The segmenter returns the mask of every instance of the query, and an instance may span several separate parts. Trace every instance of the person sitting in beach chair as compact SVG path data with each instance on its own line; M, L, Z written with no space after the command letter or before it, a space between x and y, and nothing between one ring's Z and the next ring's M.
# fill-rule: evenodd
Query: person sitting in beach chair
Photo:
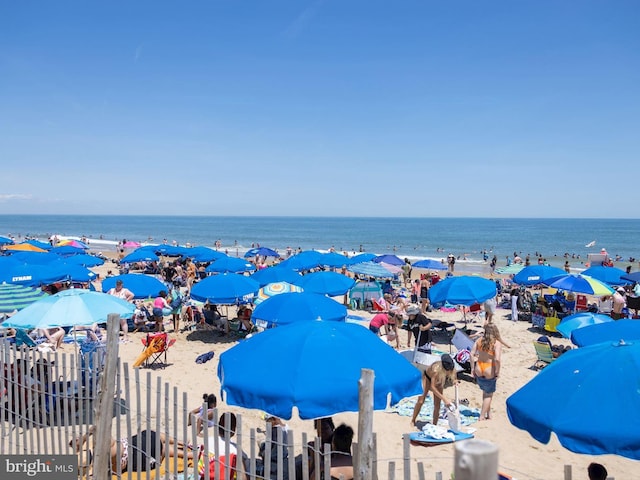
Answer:
M239 325L240 332L251 333L254 327L251 318L253 311L248 305L244 304L238 307L237 316L240 323L240 327Z

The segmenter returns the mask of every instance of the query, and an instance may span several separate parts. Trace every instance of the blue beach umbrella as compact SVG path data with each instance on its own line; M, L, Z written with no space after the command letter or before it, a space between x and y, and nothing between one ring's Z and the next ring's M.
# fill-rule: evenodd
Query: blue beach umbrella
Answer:
M59 260L58 262L52 263L46 266L57 272L65 276L63 280L86 283L92 281L97 277L96 273L81 265L71 263L67 263L63 260Z
M246 260L239 258L226 256L216 260L205 268L206 272L213 273L237 273L250 272L256 270L256 266Z
M336 268L340 268L344 266L349 266L351 263L351 259L342 254L335 252L330 252L322 254L320 261L320 265Z
M305 292L311 293L315 293L332 296L343 295L349 291L355 284L355 279L351 278L339 273L330 271L320 271L301 276L296 284L303 288Z
M301 275L295 271L281 264L274 266L265 268L256 272L251 275L251 278L258 282L261 288L262 287L271 283L284 282L293 284L297 284L297 282L301 277Z
M372 253L361 253L351 258L351 263L352 265L358 263L368 262L373 261L374 258L376 258L376 255Z
M193 286L191 290L191 298L198 301L216 304L231 305L245 303L252 301L260 287L256 281L246 276L233 273L210 276L200 281Z
M2 261L0 264L0 283L7 283L34 286L46 285L61 281L66 280L69 275L49 265L32 265L18 262Z
M543 283L546 280L553 277L566 274L566 272L559 268L546 265L534 265L525 267L516 274L513 279L514 283L527 286L536 285Z
M587 312L580 312L563 318L556 328L565 338L571 338L573 332L578 329L592 325L603 323L612 322L613 320L610 316L602 314Z
M604 283L591 277L584 275L564 274L559 276L550 278L543 281L542 283L550 287L570 292L587 294L588 295L602 296L611 295L615 292L613 289Z
M347 315L347 310L345 306L330 298L320 294L303 292L293 293L285 293L273 296L265 300L256 306L252 315L252 319L265 321L270 325L282 325L302 321L320 320L333 321L344 321Z
M188 248L184 256L192 259L193 261L203 263L214 261L221 258L228 256L222 252L217 251L208 247L200 246Z
M122 280L124 289L125 287L133 293L135 299L143 299L157 296L161 290L167 291L168 289L166 285L155 277L143 274L124 274L122 275L114 276L105 278L102 282L102 291L106 293L112 288L115 288L115 285L118 280Z
M47 251L53 248L51 244L32 239L33 240L27 240L23 243L26 243L36 247Z
M248 258L255 257L259 255L265 257L276 257L276 258L280 257L280 254L274 250L266 247L259 247L257 248L253 248L249 250L245 253L244 258Z
M366 328L352 323L313 321L298 323L265 331L238 344L221 354L218 369L222 394L226 403L250 409L258 409L284 419L291 419L293 407L297 408L300 419L311 419L330 416L342 412L359 410L359 394L358 387L362 368L375 370L373 409L386 409L389 393L392 405L404 398L422 393L420 371ZM267 365L267 374L255 365Z
M34 288L22 285L8 284L0 284L0 313L10 313L24 308L47 295L38 288Z
M296 271L309 270L318 267L322 258L323 253L313 250L307 250L293 256L282 262L280 265Z
M375 263L385 263L390 265L401 266L405 263L404 261L395 255L390 254L386 254L384 255L380 255L375 257L372 261Z
M55 247L50 249L49 252L63 257L75 255L86 254L84 249L68 245L65 246L61 246Z
M158 255L151 250L142 247L132 252L121 259L121 263L131 263L147 261L158 261L159 259Z
M106 321L109 314L114 313L126 317L130 317L135 309L134 305L114 296L82 289L69 289L41 299L30 305L3 322L2 326L25 329L40 328L48 328L60 326L85 326Z
M435 305L440 305L448 302L453 305L464 305L469 306L474 304L481 303L497 295L496 285L495 282L481 277L469 276L460 276L456 277L449 277L440 281L430 288L428 292L428 297L431 303Z
M150 248L157 254L172 257L178 257L188 255L190 248L180 246L172 245L156 245L158 246L140 247L144 249Z
M36 252L22 251L20 252L16 252L10 255L10 258L23 263L44 265L59 261L61 257L55 254L48 252Z
M9 245L14 244L14 240L13 240L10 238L2 236L0 236L0 245Z
M591 455L614 454L640 461L640 416L634 414L640 402L640 342L627 342L601 343L568 351L541 371L530 381L507 399L507 411L510 422L515 426L530 433L533 438L544 444L549 442L551 433L555 433L562 446L573 452ZM603 381L610 394L603 397Z
M395 274L391 272L378 263L368 261L355 264L348 267L348 270L352 272L357 274L364 275L375 278L394 278Z
M620 278L621 279L636 283L640 283L640 272L632 272L634 273L626 274Z
M633 282L623 278L627 273L625 271L614 267L594 266L581 272L582 275L589 276L609 285L614 286L626 285Z
M412 267L433 270L447 270L448 267L440 262L432 259L425 259L416 262L412 264Z
M628 319L620 319L620 320L596 324L577 329L571 333L571 340L576 346L583 347L605 342L616 342L622 339L629 341L640 341L640 321Z
M104 260L92 255L86 254L81 254L79 255L75 255L65 258L65 262L69 264L75 264L84 266L89 268L99 266L105 264Z

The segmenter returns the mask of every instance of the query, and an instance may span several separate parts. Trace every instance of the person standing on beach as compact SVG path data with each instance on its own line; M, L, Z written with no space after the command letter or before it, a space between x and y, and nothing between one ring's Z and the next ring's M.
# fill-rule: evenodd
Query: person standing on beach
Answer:
M131 291L124 287L122 280L117 280L114 288L109 289L107 292L108 295L114 296L130 303L133 303L134 295ZM126 318L121 318L120 322L120 326L123 333L123 341L128 343L128 322Z
M411 421L411 425L416 426L417 419L429 391L433 393L433 407L432 421L433 425L437 425L440 414L440 408L442 401L448 409L453 404L444 394L444 387L450 384L454 385L457 381L457 377L454 360L447 354L443 354L440 361L433 362L423 373L422 378L423 393L418 398L415 405Z
M622 287L618 287L616 291L612 297L612 301L613 305L612 304L611 318L615 320L620 320L623 316L622 311L626 304L625 297L624 299L625 289Z
M193 284L196 278L197 269L194 262L189 258L187 258L186 261L187 290L186 295L189 296Z
M493 394L496 389L496 385L501 366L501 343L497 340L500 336L499 332L495 324L486 324L484 331L484 335L475 342L470 355L471 371L475 379L483 394L482 406L480 416L480 420L486 420L490 419L490 410Z
M420 352L431 353L431 348L432 334L431 330L432 326L432 322L424 315L420 312L420 308L416 305L410 305L406 310L408 318L408 338L407 347L410 349L412 333L414 337L416 347Z
M428 291L430 286L430 282L427 275L421 275L420 284L420 290L419 294L420 304L420 309L422 314L426 314L429 303L428 295Z
M518 287L513 287L510 293L511 299L511 320L514 321L518 321L518 301L519 291Z

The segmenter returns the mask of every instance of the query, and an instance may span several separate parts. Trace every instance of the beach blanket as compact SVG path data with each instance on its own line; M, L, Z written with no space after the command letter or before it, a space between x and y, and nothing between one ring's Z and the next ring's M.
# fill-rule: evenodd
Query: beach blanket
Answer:
M398 404L392 406L385 411L388 413L396 413L402 416L406 416L411 417L417 400L415 397L401 400ZM470 408L464 405L459 405L461 425L467 426L478 421L480 416L480 409ZM438 422L433 422L432 416L433 410L433 399L431 395L426 398L417 418L417 422L430 422L435 424ZM442 404L439 418L444 424L448 425L446 418L446 408Z
M431 446L449 443L474 438L473 434L453 431L449 430L442 434L438 433L432 434L432 432L428 431L413 432L409 434L410 440L413 445L427 446ZM432 424L430 427L434 427Z

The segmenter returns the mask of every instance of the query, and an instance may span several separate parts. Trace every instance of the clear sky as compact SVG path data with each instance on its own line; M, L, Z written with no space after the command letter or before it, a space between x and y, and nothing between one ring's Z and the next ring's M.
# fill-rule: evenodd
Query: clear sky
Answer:
M0 213L262 215L345 216L586 217L638 218L640 163L640 1L609 0L468 0L183 1L137 0L98 2L0 0Z

